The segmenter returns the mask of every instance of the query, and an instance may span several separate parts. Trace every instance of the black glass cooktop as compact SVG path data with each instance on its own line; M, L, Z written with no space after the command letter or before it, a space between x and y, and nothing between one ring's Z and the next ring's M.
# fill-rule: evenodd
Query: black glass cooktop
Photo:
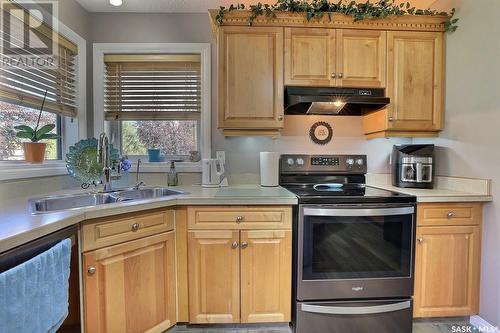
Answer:
M305 184L301 185L281 185L298 196L300 203L334 203L332 204L342 203L412 203L416 202L416 197L386 190L380 189L362 184L347 184L343 185L337 184Z

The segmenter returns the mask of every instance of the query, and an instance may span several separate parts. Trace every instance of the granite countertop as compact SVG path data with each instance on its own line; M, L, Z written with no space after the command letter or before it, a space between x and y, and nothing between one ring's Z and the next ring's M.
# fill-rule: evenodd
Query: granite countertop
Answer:
M18 198L0 203L0 253L38 238L85 220L144 210L180 205L293 205L297 203L297 199L294 194L281 187L267 188L256 185L240 185L221 188L203 188L199 186L183 186L175 187L176 190L181 190L188 193L162 198L131 201L102 205L94 207L36 215L32 215L28 210L28 198ZM86 192L81 190L74 190L49 193L42 196L62 194L81 193Z

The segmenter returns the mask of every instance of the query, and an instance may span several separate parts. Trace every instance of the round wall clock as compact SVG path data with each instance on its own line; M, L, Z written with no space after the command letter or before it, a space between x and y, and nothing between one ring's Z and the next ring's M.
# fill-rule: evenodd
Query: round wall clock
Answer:
M321 121L313 124L310 129L309 133L311 140L315 143L320 145L324 145L328 143L332 140L333 134L333 130L330 124L326 122Z

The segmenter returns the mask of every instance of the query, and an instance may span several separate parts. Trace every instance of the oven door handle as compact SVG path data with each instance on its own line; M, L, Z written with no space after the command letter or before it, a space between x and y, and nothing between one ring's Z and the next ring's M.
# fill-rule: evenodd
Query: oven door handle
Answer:
M301 304L301 310L304 312L324 314L341 315L354 315L373 314L393 312L410 308L412 303L409 301L405 301L403 302L395 303L391 304L374 306L350 307L329 306L325 306L306 304Z
M304 216L345 216L349 217L370 216L380 216L403 215L414 214L414 207L408 207L386 208L347 208L343 209L337 208L308 208L303 208L303 212Z

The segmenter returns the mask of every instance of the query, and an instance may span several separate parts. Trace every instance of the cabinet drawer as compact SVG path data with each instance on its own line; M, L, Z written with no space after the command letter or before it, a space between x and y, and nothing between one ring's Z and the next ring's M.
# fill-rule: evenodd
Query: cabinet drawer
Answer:
M281 206L268 206L248 207L244 206L226 207L205 207L192 207L188 208L188 228L191 229L291 229L292 223L292 211L291 207Z
M87 251L147 236L163 232L169 231L174 229L174 209L168 210L158 210L145 213L138 213L122 215L93 220L86 223L82 226L83 247L83 251Z
M417 205L417 225L422 226L458 225L479 225L482 218L482 208L481 203L425 203Z

